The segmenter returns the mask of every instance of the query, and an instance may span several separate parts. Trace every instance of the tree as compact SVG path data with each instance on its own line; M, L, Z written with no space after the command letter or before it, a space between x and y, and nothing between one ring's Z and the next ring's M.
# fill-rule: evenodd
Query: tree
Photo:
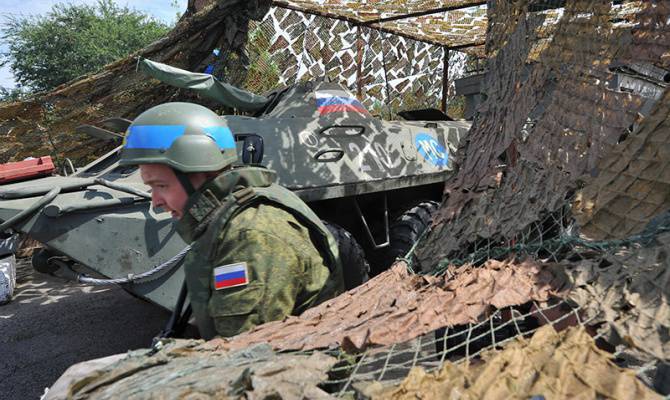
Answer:
M0 86L0 102L8 102L17 101L21 100L26 97L27 93L20 87L8 88Z
M86 138L74 133L77 126L84 124L99 124L102 120L112 117L134 118L140 113L153 106L170 101L194 101L211 105L185 91L161 83L137 71L135 55L192 71L202 71L206 65L206 59L215 48L232 53L241 53L246 44L246 37L237 37L237 32L245 32L251 20L260 21L271 6L266 0L217 0L210 3L189 0L188 8L173 30L160 39L120 60L105 65L99 71L61 85L57 90L35 94L18 102L0 102L0 162L18 161L27 157L52 153L56 143L58 156L70 158L76 165L83 165L110 150L109 142Z
M171 28L167 25L133 9L117 6L113 0L99 0L95 6L67 4L56 4L46 16L30 17L8 17L1 36L8 47L8 52L0 55L0 64L9 65L19 84L36 91L48 90L73 79L98 70L106 64L125 57L131 53L166 35Z

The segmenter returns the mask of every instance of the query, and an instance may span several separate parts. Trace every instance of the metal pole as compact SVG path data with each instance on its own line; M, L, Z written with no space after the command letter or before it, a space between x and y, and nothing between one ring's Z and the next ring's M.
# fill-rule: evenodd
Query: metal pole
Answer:
M442 92L442 96L441 109L446 115L447 109L447 97L449 85L448 75L449 71L449 58L450 52L447 47L443 47L444 51L443 67Z
M357 76L356 75L357 86L356 95L359 101L362 101L362 51L363 43L362 45L361 25L356 25L357 33L357 48L356 52Z

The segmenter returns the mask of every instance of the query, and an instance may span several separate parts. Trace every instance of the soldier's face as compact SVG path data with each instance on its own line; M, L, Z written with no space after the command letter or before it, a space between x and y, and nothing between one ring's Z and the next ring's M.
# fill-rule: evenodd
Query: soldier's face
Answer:
M183 216L184 208L188 199L188 195L171 168L167 166L159 164L142 164L140 167L141 177L145 184L151 187L152 205L155 208L161 208L171 213L173 218L179 219Z

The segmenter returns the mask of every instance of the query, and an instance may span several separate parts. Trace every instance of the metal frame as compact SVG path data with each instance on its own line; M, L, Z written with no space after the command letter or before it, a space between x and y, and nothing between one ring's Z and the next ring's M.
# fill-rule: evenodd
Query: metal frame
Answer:
M446 47L452 50L479 46L485 43L472 41L473 42L454 46L450 46L438 41L430 40L413 36L405 33L375 25L414 17L422 16L468 8L477 7L486 4L486 1L478 1L468 4L456 6L437 8L385 18L381 18L365 21L329 12L322 12L311 9L288 4L288 2L280 0L273 0L272 5L277 7L332 19L342 20L350 23L358 27L363 26L383 32L434 45Z
M384 226L385 242L378 245L373 235L361 210L356 197L352 198L356 212L360 219L363 225L366 234L370 242L375 249L379 249L384 248L390 245L390 237L388 217L387 196L385 193L383 197Z
M360 100L362 91L360 77L360 59L362 44L362 40L360 36L360 27L366 27L377 30L380 34L383 32L434 45L441 46L444 50L441 109L446 113L447 107L447 98L449 82L448 78L450 50L457 50L484 45L484 42L474 41L465 44L453 46L446 45L442 43L406 34L393 29L384 28L383 23L396 21L423 16L486 5L486 1L476 1L469 4L434 8L431 9L384 18L380 18L363 21L342 15L326 12L320 12L316 10L290 5L286 1L278 0L273 0L272 5L277 7L332 19L342 20L352 24L357 28L356 51L356 56L358 60L357 79L357 96ZM388 80L385 75L385 80L388 86ZM387 86L387 102L389 96Z

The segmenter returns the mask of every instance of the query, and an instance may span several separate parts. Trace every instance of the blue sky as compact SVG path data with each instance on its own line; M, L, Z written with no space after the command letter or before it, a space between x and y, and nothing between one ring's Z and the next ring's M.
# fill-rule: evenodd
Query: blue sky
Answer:
M98 0L0 0L0 30L4 27L6 15L23 15L27 16L44 14L48 12L54 4L60 3L81 4L95 4ZM177 13L185 11L188 0L177 0L178 8L172 5L173 0L114 0L117 4L142 11L149 15L168 23L175 22ZM15 86L14 78L7 66L0 68L0 86L9 88ZM0 52L6 51L4 44L0 42Z

